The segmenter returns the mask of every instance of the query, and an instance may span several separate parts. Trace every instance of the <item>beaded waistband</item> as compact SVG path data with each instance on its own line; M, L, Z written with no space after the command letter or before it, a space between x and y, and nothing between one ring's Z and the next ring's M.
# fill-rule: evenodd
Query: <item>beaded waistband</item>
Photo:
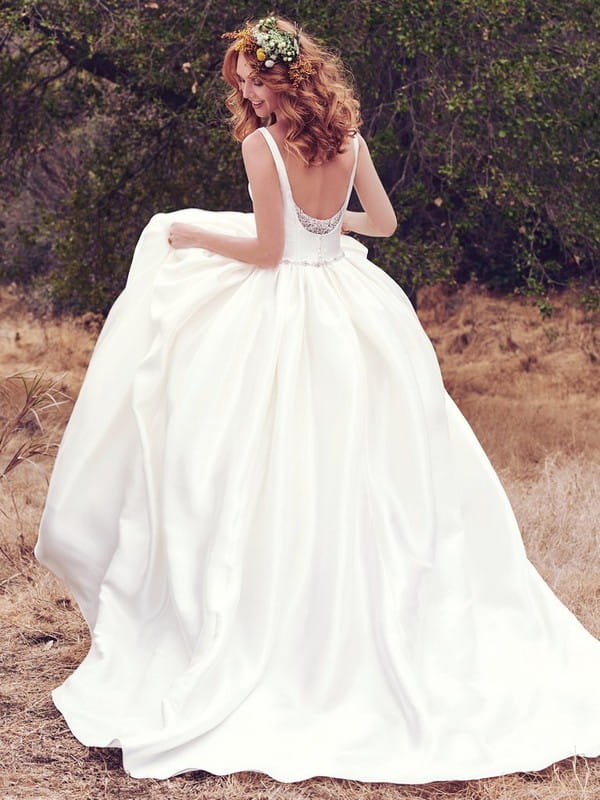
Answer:
M341 252L338 254L330 258L317 258L313 260L307 259L283 259L278 263L283 264L291 264L303 266L313 266L320 267L329 265L343 258L345 253Z

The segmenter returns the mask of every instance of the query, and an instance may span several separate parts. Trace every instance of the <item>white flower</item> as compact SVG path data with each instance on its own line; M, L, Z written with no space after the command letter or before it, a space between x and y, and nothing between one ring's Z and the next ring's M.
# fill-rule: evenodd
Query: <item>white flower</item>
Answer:
M270 68L274 66L275 62L271 59L267 59L264 63L267 68Z

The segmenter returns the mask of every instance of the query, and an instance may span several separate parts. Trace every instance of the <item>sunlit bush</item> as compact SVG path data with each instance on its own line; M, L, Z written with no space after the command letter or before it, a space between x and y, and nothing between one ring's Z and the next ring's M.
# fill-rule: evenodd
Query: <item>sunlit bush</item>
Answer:
M477 279L504 291L518 288L543 296L548 284L580 283L590 304L599 279L600 219L597 191L599 129L597 102L600 7L595 0L427 0L361 0L344 6L343 15L333 1L284 2L275 7L339 50L353 72L363 104L363 130L400 219L397 233L390 241L370 240L371 256L410 292L426 282ZM224 47L219 35L242 24L249 6L239 0L208 8L167 0L156 2L89 2L17 0L1 14L0 89L7 100L0 109L6 224L1 268L4 278L44 284L58 310L106 310L124 283L133 247L143 225L155 211L191 206L250 210L238 145L227 135L219 68ZM35 210L27 220L14 219L15 200L22 200L25 185Z

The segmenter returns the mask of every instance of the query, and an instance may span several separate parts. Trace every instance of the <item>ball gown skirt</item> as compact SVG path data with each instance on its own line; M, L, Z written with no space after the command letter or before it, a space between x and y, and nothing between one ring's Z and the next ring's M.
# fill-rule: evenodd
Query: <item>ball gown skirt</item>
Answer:
M138 240L126 287L108 315L58 453L35 554L69 586L92 632L89 654L52 696L75 736L86 745L122 747L124 768L134 777L164 778L193 769L219 774L255 769L287 783L318 775L401 783L477 778L540 768L570 755L600 755L600 645L556 597L529 562L506 494L473 432L445 390L434 351L406 295L353 238L340 235L340 214L326 222L313 220L296 207L280 153L268 129L261 129L276 162L284 208L286 245L282 262L273 269L259 268L199 249L171 250L166 241L170 222L182 221L236 236L255 235L253 214L186 209L153 217Z

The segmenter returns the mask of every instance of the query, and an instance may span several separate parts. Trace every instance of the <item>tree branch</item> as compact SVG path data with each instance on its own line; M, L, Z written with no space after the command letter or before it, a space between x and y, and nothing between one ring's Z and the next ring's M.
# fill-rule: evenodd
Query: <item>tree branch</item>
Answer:
M108 54L101 52L91 52L86 40L74 38L61 29L50 24L34 9L32 14L23 16L22 21L25 26L32 25L39 33L55 41L57 50L73 68L86 71L94 76L124 87L138 95L146 95L151 93L154 98L159 98L167 108L179 113L184 107L194 107L197 103L197 98L191 93L181 93L161 85L146 85L139 82L134 74L124 67L117 64Z

